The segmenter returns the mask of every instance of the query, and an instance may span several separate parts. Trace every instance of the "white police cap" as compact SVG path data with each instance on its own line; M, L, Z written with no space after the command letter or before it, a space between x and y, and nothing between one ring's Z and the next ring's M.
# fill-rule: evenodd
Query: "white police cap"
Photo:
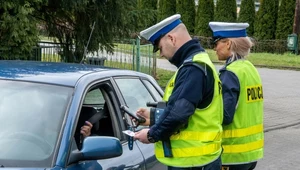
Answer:
M140 35L152 43L154 47L153 52L159 51L158 50L158 43L161 37L162 37L165 35L181 23L183 22L180 20L181 16L180 14L175 14L150 27L140 32Z
M246 29L250 25L247 23L237 23L219 22L209 22L209 25L211 29L213 32L213 36L214 42L216 42L221 39L226 38L230 38L245 37L247 36Z

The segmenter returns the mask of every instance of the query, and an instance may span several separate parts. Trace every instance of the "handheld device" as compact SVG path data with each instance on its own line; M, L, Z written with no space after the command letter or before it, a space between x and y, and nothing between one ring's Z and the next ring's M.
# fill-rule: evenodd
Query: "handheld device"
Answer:
M127 106L123 105L121 105L120 108L121 109L127 113L129 115L138 121L139 125L141 123L145 123L146 121L146 119L142 117L138 116L134 114L129 110Z
M148 102L146 103L147 107L151 107L150 110L150 126L154 125L158 120L161 115L163 114L166 107L166 102L162 101L158 102ZM164 151L164 156L167 157L173 157L172 151L171 148L171 143L169 139L167 140L163 140L162 143Z

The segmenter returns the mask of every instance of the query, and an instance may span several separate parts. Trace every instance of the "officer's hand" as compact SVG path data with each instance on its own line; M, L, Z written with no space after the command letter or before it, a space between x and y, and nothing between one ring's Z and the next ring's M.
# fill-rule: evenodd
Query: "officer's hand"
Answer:
M147 126L151 125L150 124L150 111L148 109L144 108L139 108L136 113L136 114L138 117L142 117L145 118L146 122L144 123L140 123L140 125ZM133 118L133 121L137 124L139 124L136 119Z
M91 135L91 130L93 126L89 121L85 121L85 125L81 127L81 131L80 132L83 136L84 138Z
M147 134L149 130L150 129L143 129L137 132L135 132L134 139L138 140L143 143L147 144L151 143L148 141Z

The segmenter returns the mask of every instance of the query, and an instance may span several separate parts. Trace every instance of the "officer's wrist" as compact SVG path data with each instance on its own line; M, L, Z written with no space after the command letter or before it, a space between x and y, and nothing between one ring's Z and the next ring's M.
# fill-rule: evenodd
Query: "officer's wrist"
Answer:
M151 136L150 135L150 129L147 133L147 138L150 143L155 143L156 142L154 138Z
M155 112L150 112L150 120L149 127L153 126L155 123Z

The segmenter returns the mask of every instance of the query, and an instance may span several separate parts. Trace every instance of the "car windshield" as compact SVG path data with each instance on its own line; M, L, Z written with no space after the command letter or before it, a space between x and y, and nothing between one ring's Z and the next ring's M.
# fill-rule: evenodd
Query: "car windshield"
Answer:
M53 158L54 149L57 142L68 103L72 94L73 89L68 87L59 86L26 82L14 81L0 80L0 150L0 165L7 167L13 166L32 167L43 166L41 167L50 166Z

